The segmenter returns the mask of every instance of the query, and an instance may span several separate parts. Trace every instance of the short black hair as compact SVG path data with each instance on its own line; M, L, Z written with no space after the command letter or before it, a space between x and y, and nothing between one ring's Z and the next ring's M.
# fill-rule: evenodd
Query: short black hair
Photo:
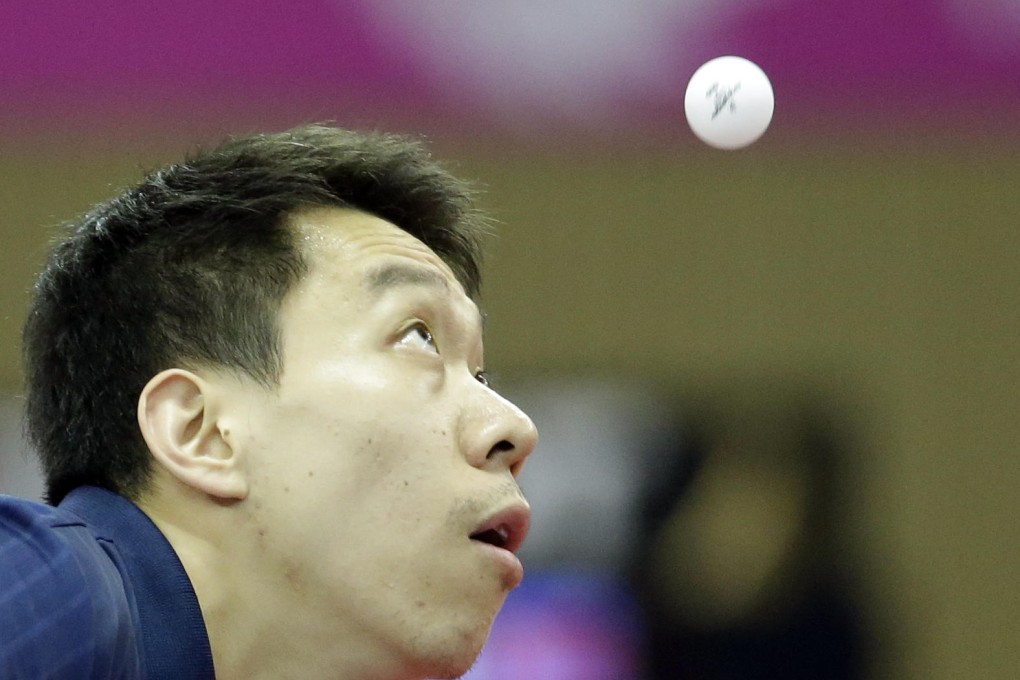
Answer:
M387 220L424 242L449 265L469 295L475 298L480 286L480 240L488 222L474 207L472 188L436 163L420 140L399 135L354 132L326 125L306 125L280 133L239 136L157 171L67 226L67 235L55 246L36 284L23 334L26 391L26 433L43 461L47 500L55 504L77 485L97 485L137 500L151 479L151 459L137 424L137 401L146 382L159 371L176 366L210 366L239 371L268 386L276 385L282 368L282 349L277 317L284 296L308 269L288 218L305 208L331 206L356 209Z

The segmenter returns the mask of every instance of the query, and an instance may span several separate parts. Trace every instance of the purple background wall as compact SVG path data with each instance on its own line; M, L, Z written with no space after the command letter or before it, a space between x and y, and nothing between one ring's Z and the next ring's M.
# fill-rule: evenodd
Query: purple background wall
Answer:
M922 0L831 2L812 0L705 0L604 2L557 0L512 3L309 0L282 3L254 0L71 3L60 0L35 0L0 4L0 126L12 130L154 122L188 127L242 116L284 120L323 118L387 121L412 118L438 126L529 132L669 132L677 128L686 81L697 65L720 54L739 54L757 62L769 73L777 93L776 129L853 129L915 122L928 127L977 125L1012 132L1020 109L1020 4L1008 1Z

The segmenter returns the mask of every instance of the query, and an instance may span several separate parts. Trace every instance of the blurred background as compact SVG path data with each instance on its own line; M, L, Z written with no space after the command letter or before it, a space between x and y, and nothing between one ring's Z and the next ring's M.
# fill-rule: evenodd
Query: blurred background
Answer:
M35 0L0 4L0 194L3 265L0 269L0 491L34 497L42 486L19 438L19 333L30 287L57 226L161 164L231 133L281 129L312 120L425 135L438 156L484 187L483 205L502 222L486 265L487 361L501 389L532 413L543 440L521 479L534 507L534 530L524 555L529 577L509 602L471 679L650 680L690 678L1005 679L1018 677L1020 628L1020 354L1020 4L1013 0L917 0L842 2L831 0L485 0L97 1ZM733 153L714 150L695 140L682 115L685 84L699 64L726 53L751 58L770 76L777 96L773 126L755 145Z

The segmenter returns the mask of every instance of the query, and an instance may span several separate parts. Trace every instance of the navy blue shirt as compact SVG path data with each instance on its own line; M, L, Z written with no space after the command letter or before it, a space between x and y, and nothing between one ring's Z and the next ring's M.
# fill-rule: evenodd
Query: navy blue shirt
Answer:
M57 507L0 495L0 675L4 680L87 679L176 679L203 680L215 678L206 628L193 587L176 553L160 531L138 507L119 495L94 487L81 487L71 492Z

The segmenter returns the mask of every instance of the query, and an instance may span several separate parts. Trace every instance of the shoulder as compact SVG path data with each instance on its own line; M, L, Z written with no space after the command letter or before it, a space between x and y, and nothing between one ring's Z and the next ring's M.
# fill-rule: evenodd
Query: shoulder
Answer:
M81 525L81 521L53 507L24 499L0 495L0 568L5 577L1 582L4 586L0 592L0 601L41 585L48 575L62 576L67 574L66 568L73 555L63 535L57 529L62 526Z
M33 501L0 495L0 666L13 678L70 677L132 677L124 668L136 665L131 659L131 615L119 574L83 521L74 514Z
M72 550L60 528L84 527L83 521L59 509L30 500L0 495L0 568L6 576L18 576L23 589L30 588L44 573L57 572L57 568L69 559L73 559ZM0 598L19 591L14 580L4 580Z

